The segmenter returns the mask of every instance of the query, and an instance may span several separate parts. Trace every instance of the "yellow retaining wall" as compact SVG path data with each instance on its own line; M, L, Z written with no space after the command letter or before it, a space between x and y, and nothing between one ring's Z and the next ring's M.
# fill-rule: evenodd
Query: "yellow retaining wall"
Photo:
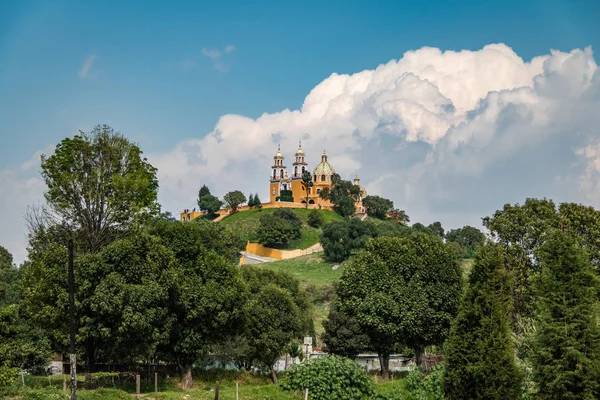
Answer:
M248 242L245 251L249 253L254 254L258 256L272 258L277 260L281 260L283 259L281 250L269 248L262 245L258 243L252 243Z

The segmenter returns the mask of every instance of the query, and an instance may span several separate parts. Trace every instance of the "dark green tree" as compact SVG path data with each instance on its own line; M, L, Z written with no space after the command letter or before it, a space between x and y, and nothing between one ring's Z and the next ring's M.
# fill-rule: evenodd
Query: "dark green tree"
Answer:
M308 208L310 189L314 184L312 179L312 175L309 171L305 171L302 175L302 180L306 194L305 199L305 207Z
M275 210L275 212L262 215L259 220L260 222L257 232L257 238L260 243L267 246L278 246L287 245L292 240L301 237L301 221L293 211L289 209L284 208Z
M356 318L349 315L339 310L333 301L327 319L323 321L324 332L321 337L325 345L325 351L329 353L352 359L355 359L359 353L370 349L369 336L363 332L361 327Z
M309 215L307 221L309 226L316 228L321 228L324 223L324 217L322 213L318 210L312 210Z
M439 345L447 338L451 322L457 312L462 290L462 274L455 254L440 239L430 235L416 233L406 237L377 238L367 242L365 250L350 261L344 271L337 288L338 304L340 310L356 318L362 329L369 336L372 347L379 353L382 377L387 378L389 369L389 356L397 344L406 345L414 350L417 364L421 364L425 347L431 345Z
M600 283L590 264L588 251L576 238L565 232L553 231L536 253L541 265L541 274L535 285L535 291L539 302L537 332L534 340L532 361L534 379L538 385L540 397L544 399L600 399L600 329L598 323L597 296Z
M247 205L251 208L255 206L255 203L254 196L251 192L248 197L248 200Z
M308 296L305 291L301 289L298 281L288 273L271 271L247 266L241 271L250 292L250 297L245 307L246 328L244 334L249 344L249 357L255 365L265 368L270 371L273 382L277 383L277 376L273 366L277 359L284 354L289 343L295 339L299 339L309 331L312 318L312 312Z
M444 238L445 234L445 230L444 229L439 221L437 221L427 226L427 228L433 233L433 234L442 238Z
M468 225L461 228L451 230L446 233L446 241L456 243L464 250L460 255L462 258L468 258L473 257L477 249L485 243L485 235L477 228Z
M215 213L220 210L223 205L223 201L212 195L206 186L204 186L200 189L197 203L200 210L205 211L208 217L214 217Z
M323 247L326 258L338 262L347 259L354 250L362 249L365 245L368 239L377 236L377 229L372 223L358 219L350 219L348 220L331 223L326 225L321 236L321 244Z
M206 221L200 225L175 223L168 225L158 232L164 245L172 251L177 261L177 268L170 278L171 289L168 302L169 316L173 319L168 330L169 336L165 344L159 348L163 359L179 364L182 372L182 383L185 389L192 386L192 364L207 353L213 344L220 343L224 337L232 337L240 333L244 317L243 309L247 296L246 287L232 259L232 253L219 250L225 245L224 235L210 229L216 224ZM205 233L199 232L207 229Z
M210 189L205 185L202 185L202 186L199 191L198 198L199 199L207 195L211 195Z
M469 277L469 285L460 307L458 315L452 326L449 338L444 346L446 361L444 381L444 389L447 399L470 399L505 400L521 398L521 389L522 375L515 362L515 347L513 342L510 321L512 302L512 280L509 274L511 261L504 247L494 244L488 244L477 254L474 267Z
M226 205L230 208L232 213L237 212L238 207L242 204L247 200L244 194L240 190L236 190L227 193L223 198Z
M254 197L254 207L258 209L262 208L262 203L259 197L258 193L256 193Z
M5 248L2 246L0 246L0 268L7 268L13 265L13 257L11 253Z
M363 204L367 210L367 213L371 216L382 219L386 218L388 212L390 212L393 208L393 203L391 200L378 196L370 195L361 200Z
M345 218L352 216L356 210L355 202L360 194L361 190L360 186L352 184L352 182L341 179L338 174L334 174L331 178L332 182L331 187L322 189L319 195L323 199L331 201L334 205L334 209L337 213Z
M70 232L75 233L79 244L84 251L95 252L135 226L146 221L148 216L153 216L159 213L157 198L158 182L155 168L147 162L138 146L134 144L107 125L98 125L89 134L82 131L72 138L63 139L56 147L51 156L41 155L41 174L47 186L47 190L44 195L48 207L42 209L40 213L28 215L28 220L31 231L35 232L61 222L66 224Z

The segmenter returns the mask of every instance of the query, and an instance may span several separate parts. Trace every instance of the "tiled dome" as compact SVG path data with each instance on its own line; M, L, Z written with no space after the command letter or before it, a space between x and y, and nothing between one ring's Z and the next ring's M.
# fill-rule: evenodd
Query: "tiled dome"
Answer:
M327 161L327 156L325 152L324 152L322 156L322 161L315 168L313 172L313 174L318 176L325 175L330 176L334 174L335 174L335 170Z

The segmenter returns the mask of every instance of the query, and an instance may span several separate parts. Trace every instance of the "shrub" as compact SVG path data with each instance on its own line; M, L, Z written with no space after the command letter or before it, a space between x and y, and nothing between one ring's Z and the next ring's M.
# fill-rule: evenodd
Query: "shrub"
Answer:
M325 356L314 359L303 364L293 365L288 372L286 379L281 384L282 389L288 391L302 391L308 387L310 399L319 400L359 400L374 394L374 385L365 372L352 360L336 356Z
M284 202L292 202L294 201L293 196L293 192L290 190L281 190L280 192L279 201Z
M308 219L308 225L315 228L319 228L323 225L324 221L324 217L323 216L319 211L315 210L314 210L309 214Z
M433 367L431 372L427 374L420 368L415 368L408 374L406 386L412 396L416 400L444 400L443 381L444 368L443 364L438 364Z
M12 368L0 365L0 396L10 395L15 390L16 390L18 379L19 370L16 368Z
M262 215L259 220L260 224L257 231L257 236L258 242L264 245L269 246L287 245L292 240L301 237L301 222L294 212L288 209L278 209L271 214Z

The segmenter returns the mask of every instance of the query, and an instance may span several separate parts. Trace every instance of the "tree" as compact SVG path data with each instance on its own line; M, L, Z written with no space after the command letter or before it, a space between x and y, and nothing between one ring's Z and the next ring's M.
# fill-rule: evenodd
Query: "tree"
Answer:
M0 366L29 370L33 372L47 365L51 353L49 341L41 329L33 325L20 305L19 292L20 279L21 275L18 270L12 263L12 255L0 245Z
M347 218L354 214L356 210L355 202L360 194L361 190L360 186L356 185L349 181L342 180L338 174L335 174L331 176L332 183L329 188L325 188L320 192L319 196L324 199L332 202L334 206L334 210L339 214L345 218Z
M308 297L297 280L287 273L271 271L248 266L241 271L250 292L250 297L245 307L245 318L246 324L245 333L249 346L249 358L270 371L273 383L277 383L277 376L273 366L277 359L285 353L287 347L292 340L298 339L309 330L309 321L313 319Z
M377 229L372 223L358 219L350 219L348 220L331 223L325 226L320 241L325 253L325 257L333 261L342 261L348 258L353 250L362 249L365 245L368 239L377 236Z
M248 200L247 205L251 208L255 206L254 196L251 192L248 197Z
M158 181L156 177L156 169L141 157L142 153L138 147L107 125L98 125L89 134L82 131L72 138L63 139L56 147L52 156L41 155L41 174L47 186L47 190L44 195L48 206L45 215L50 221L45 224L55 224L66 223L72 232L76 232L85 251L96 252L150 215L156 215L159 211L157 200ZM30 216L29 221L33 230L41 229L35 218Z
M276 210L272 213L262 215L259 220L260 224L257 230L257 238L260 243L267 246L279 246L289 244L291 240L296 239L301 237L301 222L295 213L289 209L282 208Z
M424 224L417 222L418 223L414 223L411 227L413 230L414 231L424 233L430 235L435 235L433 231L428 227L427 228Z
M302 392L305 388L309 389L311 399L320 400L359 400L370 398L375 394L373 383L367 374L353 361L337 356L325 356L314 359L302 364L293 365L287 373L287 379L281 383L282 389L288 391Z
M390 219L391 218L404 225L408 224L410 222L410 218L406 213L404 210L394 209L389 212Z
M446 233L446 241L448 242L457 243L465 250L459 255L464 258L472 258L477 249L485 243L485 235L477 228L468 225L461 228L451 230Z
M237 190L236 191L232 191L227 193L223 198L228 207L231 208L232 213L238 212L237 211L238 207L245 202L246 202L246 197L241 191Z
M317 210L312 210L309 215L307 221L308 225L315 228L320 228L324 223L324 217L322 213Z
M199 198L198 203L197 203L201 211L205 211L208 217L213 217L217 211L219 211L224 203L215 196L209 194Z
M254 206L255 208L260 209L262 208L262 203L259 197L259 196L257 192L254 197Z
M376 196L369 195L364 198L362 202L366 209L368 214L374 217L382 219L386 218L388 212L390 212L393 208L393 203L391 200L374 195Z
M446 366L444 381L445 394L447 399L496 399L500 400L517 399L521 397L522 374L515 362L515 347L513 342L510 321L512 302L512 280L509 274L511 260L505 249L495 244L488 244L477 255L473 269L469 277L469 285L455 321L453 322L449 339L445 344Z
M204 185L199 189L198 199L200 199L205 196L207 195L211 195L211 193L209 189L206 185Z
M356 318L362 329L369 336L371 345L378 353L380 360L382 377L387 378L389 369L389 356L394 347L400 343L414 349L417 365L421 364L425 346L440 344L447 338L451 322L457 312L462 288L462 274L455 255L442 241L431 235L416 233L409 236L376 238L368 242L364 251L351 260L346 266L337 288L338 304L340 310Z
M302 175L302 180L304 187L306 191L305 202L305 207L308 208L310 189L314 184L312 179L312 175L309 171L305 171Z
M334 301L331 306L327 319L323 321L324 332L322 335L322 339L325 345L325 351L331 354L337 355L351 359L355 359L360 352L370 349L369 336L362 331L361 327L356 318L349 315L339 310Z
M427 227L433 234L442 238L444 238L445 231L444 230L444 229L439 221L438 221L431 224Z
M535 289L539 302L537 332L535 336L533 348L533 376L538 385L540 397L546 399L594 399L600 397L600 334L597 310L597 295L600 283L590 264L587 249L568 233L556 231L550 233L543 246L536 252L541 265L541 274L535 285Z
M227 253L223 253L227 258L221 255L220 246L226 246L227 238L210 228L217 224L206 221L201 225L175 223L164 226L158 233L161 237L163 244L173 252L178 265L170 278L171 289L168 302L169 314L173 319L168 330L169 336L165 344L158 348L164 360L175 362L181 366L183 388L192 387L192 364L207 353L211 346L222 341L223 337L231 337L240 333L244 317L243 309L247 296L246 288L236 267Z
M112 242L98 253L77 257L75 264L75 298L78 332L78 352L84 354L88 370L93 371L97 362L111 363L120 362L127 363L153 354L158 344L166 338L170 323L167 306L167 301L171 286L175 258L171 252L161 244L157 238L143 232ZM53 350L64 352L68 349L66 338L68 338L67 252L65 247L56 244L48 247L43 251L30 253L30 262L25 264L23 275L23 305L28 317L44 330L51 340Z

